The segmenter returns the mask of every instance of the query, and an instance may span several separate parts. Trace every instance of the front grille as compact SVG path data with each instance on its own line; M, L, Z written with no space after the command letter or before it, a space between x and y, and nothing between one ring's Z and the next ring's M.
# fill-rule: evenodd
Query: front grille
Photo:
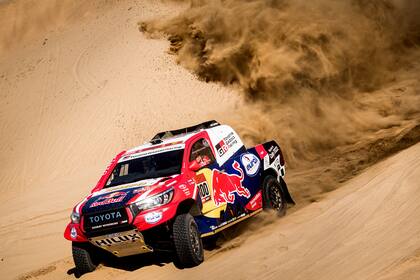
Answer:
M83 218L84 229L87 236L89 237L108 233L109 232L113 232L128 228L132 228L129 224L127 212L126 212L125 208L119 208L117 209L109 210L102 212L93 213L84 215Z

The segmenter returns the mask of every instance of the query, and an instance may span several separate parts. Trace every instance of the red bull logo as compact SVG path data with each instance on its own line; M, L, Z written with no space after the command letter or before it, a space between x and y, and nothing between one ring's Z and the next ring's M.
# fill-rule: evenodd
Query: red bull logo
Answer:
M124 198L125 198L126 194L125 192L114 192L100 197L94 202L90 205L90 208L99 206L104 205L121 202Z
M218 206L224 203L234 203L235 199L235 193L240 196L248 198L250 197L250 193L248 189L241 185L244 178L244 172L240 167L239 163L235 161L232 167L239 172L240 175L234 174L230 174L217 170L213 170L214 201L217 207Z

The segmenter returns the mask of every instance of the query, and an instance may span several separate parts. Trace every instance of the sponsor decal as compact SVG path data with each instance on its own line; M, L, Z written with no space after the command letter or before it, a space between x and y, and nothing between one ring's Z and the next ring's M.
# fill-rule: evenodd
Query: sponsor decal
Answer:
M260 193L256 193L258 194L254 196L254 197L250 202L251 206L254 207L255 207L257 202L261 197L261 193L259 192Z
M134 159L150 155L176 150L183 149L185 146L182 141L177 141L179 142L168 143L160 145L148 147L146 148L133 151L124 155L119 162L128 161L126 160Z
M255 210L262 207L262 194L260 190L250 201L247 207L247 209L254 211Z
M129 242L133 242L137 240L142 240L142 237L137 233L130 233L132 234L113 236L111 236L107 238L96 240L94 241L96 245L101 246L108 246L120 243Z
M122 216L120 212L111 212L104 214L100 214L93 216L89 217L90 222L93 223L106 222L112 220L119 219L117 218L122 218Z
M119 225L128 223L128 220L125 213L121 210L117 210L115 211L93 215L86 216L85 218L86 228L93 230L99 229L116 225Z
M229 147L225 144L224 140L222 140L217 144L216 145L216 149L219 156L222 156L228 151Z
M114 192L100 197L94 202L90 205L90 208L105 205L122 202L126 195L126 192Z
M266 148L268 152L268 156L264 157L264 170L270 167L276 170L277 171L281 171L282 167L284 164L284 159L282 158L280 148L276 145L270 142L271 143L265 143L264 145Z
M220 224L216 226L211 225L210 228L211 230L215 230L224 226L228 224L244 217L245 217L245 215L247 214L243 213L242 214L236 217L234 217L231 219Z
M276 160L280 157L278 156L277 155L279 151L279 147L277 146L271 146L268 150L269 158L268 156L269 161L269 165L273 164L273 162L278 161Z
M75 227L72 227L70 233L71 238L74 239L77 237L77 231Z
M131 192L134 194L136 194L143 193L152 189L154 188L150 186L144 186L146 187L141 187L136 189Z
M208 184L204 175L205 174L199 174L195 176L194 180L196 184L196 186L199 192L202 202L205 202L210 200L211 198L211 196Z
M220 142L216 144L216 150L218 154L220 157L224 155L232 146L238 143L238 142L233 132L230 132L227 136L223 138Z
M179 184L179 189L181 189L184 193L186 196L190 196L191 194L189 189L185 184L181 184L180 186Z
M275 141L272 141L262 144L265 149L266 149L268 156L270 165L274 162L276 158L280 158L280 164L283 165L284 165L284 159L282 156L280 147L277 145Z
M145 215L145 219L146 223L151 224L152 224L156 223L162 219L162 212L151 212Z
M269 153L269 157L271 160L274 159L274 158L278 152L279 150L278 146L271 146L268 151Z
M200 196L203 202L209 201L211 198L209 188L207 183L206 181L197 185L198 191L199 189Z
M128 223L128 220L124 220L122 221L112 222L107 224L103 224L95 226L91 226L93 227L90 229L94 230L107 227L113 226L121 224L124 224Z
M216 206L226 203L234 203L235 199L235 193L240 196L248 198L250 197L250 191L246 187L242 186L242 184L244 177L244 171L240 168L240 164L235 160L232 167L239 172L240 175L234 174L230 174L217 170L213 170L213 179L214 201Z
M245 169L246 174L252 177L256 175L258 173L260 166L260 160L255 155L250 153L246 153L241 156L241 161Z

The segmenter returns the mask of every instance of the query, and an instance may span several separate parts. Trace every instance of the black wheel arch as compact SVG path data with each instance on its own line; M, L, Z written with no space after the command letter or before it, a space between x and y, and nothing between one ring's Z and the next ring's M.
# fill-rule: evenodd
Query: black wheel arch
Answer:
M202 207L201 200L200 201L190 198L188 199L187 199L178 204L176 215L185 214L189 213L190 214L193 216L198 216L202 214L201 209L202 211Z
M263 184L264 180L267 176L272 176L279 179L279 182L281 186L283 193L285 197L286 202L289 204L295 205L295 203L289 192L288 187L286 183L282 177L278 175L278 174L273 168L269 168L265 170L264 170L261 175L260 184L261 186Z

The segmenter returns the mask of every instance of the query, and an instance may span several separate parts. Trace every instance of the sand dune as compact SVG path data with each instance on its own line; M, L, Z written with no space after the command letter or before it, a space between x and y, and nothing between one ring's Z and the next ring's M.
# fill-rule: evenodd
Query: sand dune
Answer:
M420 223L418 216L420 212L420 190L417 185L420 174L420 145L418 144L370 168L363 174L353 179L341 188L331 193L321 202L312 204L282 219L270 219L269 214L248 223L247 227L255 227L251 235L249 228L236 238L222 245L224 249L219 249L216 253L207 252L206 261L198 267L185 270L178 270L171 264L150 265L142 267L140 259L129 260L138 263L130 268L102 267L93 273L85 275L82 279L136 279L140 278L167 279L220 279L221 276L232 279L413 279L419 279ZM64 276L72 266L72 258L68 257L29 274L40 279L72 279L73 275ZM264 220L271 220L271 224L261 227L257 225Z
M244 100L235 89L216 84L199 81L196 76L174 62L174 57L166 53L170 46L166 40L150 40L138 31L137 22L166 17L172 17L187 7L179 2L143 1L95 1L94 5L80 1L39 1L36 9L30 6L35 2L19 0L0 4L1 25L0 66L0 185L0 213L0 279L74 279L69 242L63 239L62 234L72 207L93 187L109 160L119 151L146 141L157 131L187 125L214 118L236 125L249 141L271 137L272 127L247 127L247 120L256 119L260 122L269 119ZM236 228L218 250L206 252L206 263L194 269L178 270L171 264L145 266L141 259L98 269L82 279L132 279L151 277L158 279L187 279L205 276L212 279L225 275L242 279L254 278L329 279L334 276L340 279L409 279L419 275L418 265L420 243L418 239L420 226L415 218L419 213L417 182L419 175L420 149L417 145L373 167L321 201L299 210L283 219L275 221L268 213ZM360 166L364 167L399 149L374 150L387 145L405 147L419 140L418 130L412 130L418 123L418 108L407 113L406 120L391 115L385 124L394 118L396 125L368 134L375 140L392 139L371 147L362 141L350 144L365 148L366 155L374 156L378 150L382 156ZM365 106L383 98L388 109L397 103L404 92L408 92L402 108L418 105L418 66L414 65L410 73L406 68L395 82L376 94L365 93ZM296 169L288 177L295 196L301 201L318 200L311 191L296 186L311 188L307 184L314 174L328 174L323 164L312 170ZM344 167L345 171L356 166L357 160L349 156ZM335 174L329 186L337 187ZM344 179L354 176L355 172L343 175ZM358 155L347 149L346 155ZM321 188L316 180L313 188Z

